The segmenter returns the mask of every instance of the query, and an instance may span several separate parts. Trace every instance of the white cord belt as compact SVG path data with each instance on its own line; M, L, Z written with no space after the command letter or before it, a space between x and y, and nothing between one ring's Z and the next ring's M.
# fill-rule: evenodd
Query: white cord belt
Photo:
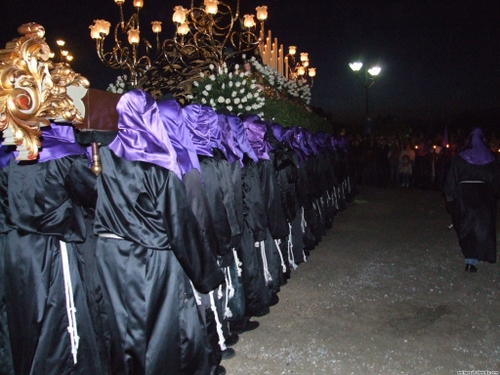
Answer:
M66 307L67 314L68 320L68 331L70 336L71 346L71 350L73 357L73 361L75 365L77 362L77 354L79 343L79 338L77 329L76 314L76 310L74 302L69 263L67 248L66 243L60 240L60 247L63 271L63 275L65 291Z
M99 233L98 236L102 238L106 238L115 239L123 240L124 238L117 235L113 233Z

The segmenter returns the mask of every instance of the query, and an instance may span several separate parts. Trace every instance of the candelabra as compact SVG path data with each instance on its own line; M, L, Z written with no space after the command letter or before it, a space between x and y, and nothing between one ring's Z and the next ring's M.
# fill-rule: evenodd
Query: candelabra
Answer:
M295 57L297 53L297 46L290 46L288 54L285 57L285 76L286 78L300 81L308 83L312 87L314 82L314 78L316 75L316 68L309 67L309 56L307 52L300 53L300 59L297 61Z
M370 87L374 84L376 77L380 74L381 68L377 66L372 67L367 69L362 62L354 62L349 64L349 66L355 74L356 78L361 84L365 89L365 106L366 118L368 119L370 118L369 111L369 91Z
M64 48L64 47L66 43L64 40L60 39L59 38L56 42L57 46L58 46L59 52L58 58L60 63L73 61L74 58L70 51ZM56 56L55 52L51 52L49 56L53 60Z
M191 89L193 81L200 78L200 73L207 71L210 64L222 68L224 64L237 56L257 49L263 38L263 25L267 17L267 6L257 7L257 19L261 22L259 31L253 15L245 15L240 18L240 6L238 0L234 9L222 1L214 0L204 0L203 4L195 5L195 1L191 0L191 5L189 9L176 5L172 18L177 30L174 37L161 41L162 21L151 21L152 30L156 37L156 50L147 39L140 37L140 22L139 13L144 5L144 0L133 0L135 11L126 22L123 13L124 0L114 0L119 7L120 13L120 21L114 28L114 45L110 51L105 51L105 40L112 25L107 21L98 18L90 27L92 38L96 40L96 49L99 59L107 66L116 69L127 70L129 74L128 84L133 87L139 87L157 97L168 91L182 101L185 100ZM139 57L140 42L142 41L145 52ZM126 34L129 45L122 42Z

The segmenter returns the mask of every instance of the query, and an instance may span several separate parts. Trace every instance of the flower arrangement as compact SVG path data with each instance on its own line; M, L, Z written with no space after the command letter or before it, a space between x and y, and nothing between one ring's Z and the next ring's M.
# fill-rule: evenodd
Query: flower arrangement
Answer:
M116 80L115 84L111 83L109 85L106 90L106 91L114 93L122 94L128 91L130 91L130 89L127 85L126 80L127 80L127 76L125 75L121 75L116 78Z
M253 56L249 61L254 68L261 76L265 84L270 86L288 99L294 101L298 101L306 106L310 104L311 98L311 90L309 85L303 80L292 80L288 79L279 73L274 69L267 65L263 65Z
M262 87L258 84L249 71L243 70L236 64L233 71L230 71L225 63L222 67L216 68L212 63L209 67L210 70L204 73L200 73L200 79L193 82L193 87L192 94L187 96L191 101L212 107L215 111L228 111L237 115L250 113L262 116L263 112L260 111L265 103Z

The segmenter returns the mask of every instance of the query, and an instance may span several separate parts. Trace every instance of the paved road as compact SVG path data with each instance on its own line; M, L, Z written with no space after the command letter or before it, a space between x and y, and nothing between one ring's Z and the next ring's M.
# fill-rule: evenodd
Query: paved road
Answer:
M271 308L271 314L258 319L261 325L257 330L242 334L235 348L237 356L223 362L228 374L293 374L297 375L342 374L447 374L474 373L461 371L482 371L499 374L500 368L500 264L480 264L477 274L466 274L454 231L446 229L450 221L439 192L408 189L379 189L363 188L347 210L337 214L333 227L317 248L312 251L309 260L293 272L289 283L282 288L279 304Z

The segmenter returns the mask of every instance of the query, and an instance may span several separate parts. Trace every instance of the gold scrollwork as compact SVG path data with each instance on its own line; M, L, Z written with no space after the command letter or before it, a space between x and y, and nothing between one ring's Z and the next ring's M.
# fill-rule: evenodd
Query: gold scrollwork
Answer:
M7 43L5 49L0 50L0 129L3 133L4 140L1 145L15 145L19 151L18 160L32 160L37 158L40 145L40 127L49 126L50 120L61 119L67 122L83 122L83 116L75 107L66 90L68 86L78 86L89 87L88 79L77 74L65 63L54 63L49 59L50 49L44 39L45 29L40 25L33 22L19 26L18 31L22 36Z

